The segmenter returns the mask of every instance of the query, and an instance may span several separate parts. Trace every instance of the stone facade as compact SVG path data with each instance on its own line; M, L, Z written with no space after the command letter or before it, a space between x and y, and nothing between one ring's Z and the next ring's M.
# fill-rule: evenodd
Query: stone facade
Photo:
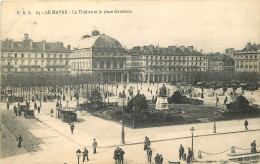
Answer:
M247 44L244 49L237 51L236 50L234 55L235 65L235 71L240 72L255 72L260 73L260 44L256 45L256 44L247 43Z

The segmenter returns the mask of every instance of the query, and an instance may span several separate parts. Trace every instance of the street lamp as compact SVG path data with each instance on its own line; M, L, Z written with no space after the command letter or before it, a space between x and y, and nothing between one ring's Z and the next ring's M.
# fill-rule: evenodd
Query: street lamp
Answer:
M43 107L41 105L42 93L42 86L40 84L41 89L40 90L40 107ZM40 81L41 83L42 76L43 75L38 76L40 77Z
M125 139L124 124L124 104L126 97L125 92L124 90L120 97L122 102L123 102L122 111L122 126L121 139L121 143L124 144L125 144Z
M135 107L133 107L133 128L135 128Z
M81 150L79 148L76 152L76 153L78 160L78 164L79 164L79 159L81 155Z
M216 116L216 111L214 111L213 120L214 118L214 126L213 133L216 133L216 121L215 114Z
M191 128L190 129L192 136L192 159L194 159L194 155L193 144L193 137L195 129L193 127Z

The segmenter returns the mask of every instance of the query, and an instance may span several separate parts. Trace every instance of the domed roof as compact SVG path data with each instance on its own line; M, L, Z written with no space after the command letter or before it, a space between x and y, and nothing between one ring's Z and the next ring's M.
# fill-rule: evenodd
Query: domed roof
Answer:
M78 49L91 48L93 46L97 48L117 48L121 49L123 48L121 44L116 40L115 39L110 37L106 35L97 35L99 36L84 37L80 40L79 44Z

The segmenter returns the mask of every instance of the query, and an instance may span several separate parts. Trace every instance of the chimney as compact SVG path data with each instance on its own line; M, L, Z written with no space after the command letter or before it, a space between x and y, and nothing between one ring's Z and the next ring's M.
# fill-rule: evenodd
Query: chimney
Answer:
M168 46L168 48L172 50L174 52L176 52L176 46Z
M184 52L185 51L185 47L184 46L180 46L180 49Z
M153 45L149 45L148 48L152 53L154 49L154 46Z
M29 40L29 34L24 34L24 40Z
M46 48L46 47L45 44L46 46L46 41L44 39L42 42L42 48L45 52Z
M138 46L132 48L134 49L132 50L136 51L140 51L140 47Z
M71 49L71 45L67 45L67 49L70 50Z
M188 48L190 52L194 52L194 50L193 46L188 46Z
M13 39L10 40L10 46L12 51L14 48Z
M33 47L33 42L34 41L30 40L30 48L32 51Z

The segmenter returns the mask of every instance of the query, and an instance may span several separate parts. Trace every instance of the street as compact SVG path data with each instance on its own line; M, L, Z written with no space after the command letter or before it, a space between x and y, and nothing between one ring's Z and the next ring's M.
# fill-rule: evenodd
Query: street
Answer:
M53 106L55 102L52 103L48 102L43 104L43 107L40 114L36 114L37 124L40 128L30 130L35 136L41 138L45 143L41 145L42 151L32 153L28 153L15 156L11 156L2 159L2 163L16 163L17 160L22 161L26 159L25 163L77 163L76 150L79 149L83 150L84 146L86 146L90 153L89 152L90 163L113 163L113 153L115 148L119 145L125 152L125 163L147 163L146 153L143 149L144 136L148 136L152 142L151 147L153 151L153 159L157 152L158 153L163 155L165 162L170 161L178 161L178 148L181 143L184 147L187 154L187 147L191 147L191 137L190 128L195 127L194 136L194 144L195 158L197 155L199 150L210 153L214 153L221 152L233 146L244 148L250 148L250 144L254 139L258 144L260 133L257 129L259 128L260 122L258 118L248 119L249 123L249 130L257 130L255 131L244 132L243 120L234 120L217 122L217 134L213 135L213 123L211 122L207 123L184 125L157 127L138 129L133 129L125 127L125 137L126 145L120 146L121 125L117 123L101 119L84 112L78 112L79 123L75 123L74 135L70 133L69 125L54 117L50 116L48 106ZM226 159L229 152L224 153L224 154L213 156L202 154L202 160ZM94 137L98 143L97 154L93 155L92 143ZM1 103L1 110L6 110L5 104ZM11 109L8 113L14 114ZM227 133L225 134L216 135L219 133ZM25 119L24 117L20 119Z

